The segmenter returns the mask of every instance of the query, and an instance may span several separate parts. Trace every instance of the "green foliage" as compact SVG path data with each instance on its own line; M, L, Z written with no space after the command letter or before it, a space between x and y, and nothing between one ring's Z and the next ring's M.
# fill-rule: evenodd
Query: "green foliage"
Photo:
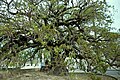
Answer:
M64 65L68 67L72 65L76 63L79 67L79 69L83 69L84 71L91 72L98 72L105 73L108 67L113 66L119 66L118 62L120 46L120 40L119 42L120 37L120 33L111 32L112 28L108 27L111 25L112 21L111 14L108 14L109 10L111 7L105 1L97 0L96 1L90 0L77 0L73 5L74 1L72 0L38 0L20 0L16 1L12 0L10 1L12 2L0 1L2 3L0 9L0 46L1 44L0 51L0 64L3 64L3 62L7 63L8 66L13 66L16 64L20 66L23 66L27 61L31 61L33 64L35 59L42 61L42 55L44 55L45 59L50 61L50 64L54 65L54 67L58 65L59 64ZM71 59L65 60L69 57ZM34 49L31 52L30 49ZM6 7L3 9L4 5ZM72 66L72 70L74 67ZM67 64L70 63L70 65Z

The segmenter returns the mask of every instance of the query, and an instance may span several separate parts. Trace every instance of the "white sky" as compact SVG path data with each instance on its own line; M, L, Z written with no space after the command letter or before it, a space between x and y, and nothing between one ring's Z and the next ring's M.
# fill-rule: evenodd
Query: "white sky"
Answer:
M114 17L114 23L110 26L112 27L116 27L114 28L120 29L120 0L107 0L107 1L110 5L114 5L115 10L113 10L115 11L111 10L112 14L114 14L113 19Z

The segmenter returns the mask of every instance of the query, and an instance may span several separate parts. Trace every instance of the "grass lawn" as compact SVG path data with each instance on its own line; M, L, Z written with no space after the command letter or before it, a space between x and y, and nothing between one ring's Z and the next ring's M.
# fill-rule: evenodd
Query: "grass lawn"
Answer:
M1 70L0 73L0 80L118 80L114 78L109 76L103 76L99 75L95 76L91 74L90 74L86 73L88 74L80 73L71 73L67 76L59 76L49 75L46 73L41 72L38 70L13 70L5 71Z

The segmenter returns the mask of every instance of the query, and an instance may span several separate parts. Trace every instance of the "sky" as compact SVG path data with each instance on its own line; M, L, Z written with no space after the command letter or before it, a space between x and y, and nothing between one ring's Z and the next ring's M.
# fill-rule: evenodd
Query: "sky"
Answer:
M114 6L115 10L111 10L111 13L115 15L113 17L114 21L112 25L110 26L112 27L116 27L114 28L120 29L120 0L106 0L109 4Z

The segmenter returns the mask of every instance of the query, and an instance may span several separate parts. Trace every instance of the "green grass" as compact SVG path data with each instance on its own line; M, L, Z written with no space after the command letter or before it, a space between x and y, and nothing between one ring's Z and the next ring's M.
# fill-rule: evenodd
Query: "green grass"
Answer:
M14 70L4 71L6 70L2 71L4 70L0 71L0 75L2 75L2 79L1 77L0 80L117 80L114 78L109 76L99 75L96 76L92 74L86 73L87 74L83 73L71 73L67 76L60 76L48 75L47 73L39 72L41 71L31 70Z

